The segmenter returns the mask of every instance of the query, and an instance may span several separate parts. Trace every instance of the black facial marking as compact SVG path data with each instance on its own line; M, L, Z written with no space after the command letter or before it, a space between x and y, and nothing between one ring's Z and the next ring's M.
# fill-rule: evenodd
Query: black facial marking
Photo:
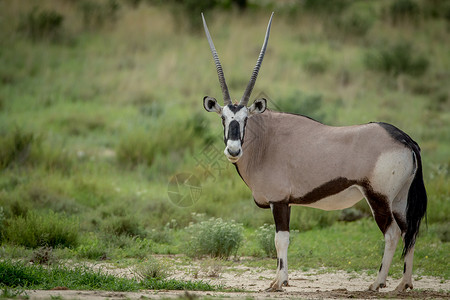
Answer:
M276 232L283 231L289 231L290 215L290 207L288 203L284 202L282 203L272 203L272 211L275 223L276 231Z
M244 107L244 105L237 105L229 104L228 107L234 114L238 112L238 111Z
M282 270L283 268L283 261L280 257L279 262L279 269Z
M227 140L240 140L240 126L238 121L234 120L230 122L228 129L228 135Z
M309 192L303 196L298 198L290 198L288 203L297 204L310 204L318 201L326 197L337 194L353 185L358 185L363 187L368 201L374 213L374 217L380 229L384 234L392 221L392 215L386 196L383 195L374 191L367 179L359 180L350 180L346 178L340 177L325 183Z

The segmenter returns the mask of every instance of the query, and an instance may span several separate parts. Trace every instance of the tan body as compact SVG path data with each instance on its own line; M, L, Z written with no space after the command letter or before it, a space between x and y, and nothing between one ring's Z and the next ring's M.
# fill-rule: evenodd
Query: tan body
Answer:
M243 146L243 155L236 164L242 178L252 191L256 204L268 207L271 202L286 202L328 210L343 209L349 207L365 197L363 188L355 184L335 194L324 194L327 198L301 200L304 196L325 183L341 178L357 181L369 181L375 191L386 196L395 195L399 193L399 179L406 183L414 174L413 152L404 145L395 141L378 123L341 127L328 126L302 116L276 112L266 110L263 114L256 115L248 119ZM393 181L395 186L389 185Z

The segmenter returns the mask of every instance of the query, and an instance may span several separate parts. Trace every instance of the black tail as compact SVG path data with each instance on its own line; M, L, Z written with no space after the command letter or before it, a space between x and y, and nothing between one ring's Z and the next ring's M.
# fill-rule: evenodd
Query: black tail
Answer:
M420 152L420 148L416 142L408 135L396 127L388 123L378 122L378 124L386 130L394 139L408 147L413 151L417 164L415 176L411 184L408 194L406 212L406 219L407 227L404 239L404 246L402 254L403 258L414 245L419 229L421 221L426 214L427 204L427 195L423 179L422 164Z
M414 146L416 147L411 147L414 152L417 162L417 168L415 176L411 184L408 194L406 213L407 229L404 238L404 246L402 254L402 257L404 257L414 245L419 229L421 221L426 214L427 204L427 196L423 178L422 165L419 146Z

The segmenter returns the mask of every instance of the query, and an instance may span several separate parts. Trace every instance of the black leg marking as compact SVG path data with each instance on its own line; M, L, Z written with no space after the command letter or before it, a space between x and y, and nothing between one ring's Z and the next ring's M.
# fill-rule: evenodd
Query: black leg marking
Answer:
M379 270L380 273L383 265L384 264L381 264Z
M278 268L280 263L280 259L278 257L277 259L277 268Z
M280 257L279 262L279 269L282 270L283 268L283 261Z
M271 203L272 211L275 223L276 231L276 232L281 231L289 231L290 213L290 207L288 203Z
M361 180L360 185L364 187L364 190L366 194L366 197L372 209L376 223L384 235L391 224L393 220L392 213L389 206L388 201L386 196L381 194L374 191L371 186L367 179L366 179L362 181Z
M394 218L400 229L402 233L405 233L407 229L407 225L406 221L403 220L398 213L394 212L393 213Z
M404 268L403 273L407 272L406 271L406 261L404 264Z

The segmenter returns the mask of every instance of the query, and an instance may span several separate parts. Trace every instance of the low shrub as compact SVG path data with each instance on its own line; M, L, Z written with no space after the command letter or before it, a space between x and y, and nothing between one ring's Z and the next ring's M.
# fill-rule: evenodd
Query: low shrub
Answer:
M351 2L347 0L336 0L332 1L324 0L304 0L303 2L302 0L303 8L306 10L312 12L318 13L335 14L339 14L345 10Z
M118 18L118 14L120 10L120 2L116 0L107 0L101 1L83 0L78 2L78 9L82 16L83 26L89 29L94 29L102 26L108 23L114 23Z
M259 227L256 234L258 242L259 245L264 252L268 257L275 258L277 257L277 253L274 240L275 236L275 226L274 224L268 225L270 224L264 224L263 226Z
M61 31L64 19L64 16L57 12L52 10L40 10L35 7L25 16L23 16L20 22L18 30L24 33L34 41L47 38L49 39L53 39L57 38Z
M361 37L365 36L372 26L375 20L375 18L372 13L360 10L356 10L344 14L336 18L332 24L341 32L346 35L356 36L357 37Z
M208 255L212 257L227 258L234 254L234 256L241 245L243 238L243 226L233 221L224 221L221 219L212 218L206 221L190 225L187 230L191 237L186 246L186 251L189 256L198 257L205 255Z
M389 6L389 15L391 22L395 25L402 22L409 21L417 22L420 15L420 7L415 1L411 0L397 0L391 2Z
M413 76L421 76L426 72L429 66L429 61L427 57L415 50L413 48L411 44L406 42L400 42L392 46L384 46L366 54L365 63L367 68L394 76L398 76L401 74L405 74Z
M76 255L78 258L94 260L104 260L108 258L110 250L105 243L94 235L90 234L85 238L75 250Z
M8 167L14 164L19 164L24 162L28 157L32 146L37 140L36 136L32 133L27 132L17 126L12 129L7 129L0 133L0 170Z
M104 227L104 231L110 234L119 235L117 236L124 235L134 237L144 237L147 235L141 227L141 225L135 217L131 215L126 216L115 216L111 217L107 222L106 220Z
M68 218L62 215L51 212L44 214L39 214L30 210L25 217L21 216L7 220L6 225L3 231L4 239L13 244L31 248L36 248L45 246L54 248L59 247L76 247L78 243L79 228L78 221L73 218Z
M160 261L153 258L152 258L147 261L138 265L139 266L135 267L134 271L137 276L143 280L160 279L166 279L170 274L170 269L168 265Z
M295 90L289 95L281 99L275 103L276 109L283 112L287 112L291 113L304 115L314 119L318 121L323 122L326 117L325 113L321 110L322 104L322 95L318 94L306 94L298 90Z
M31 262L38 264L44 264L48 265L53 263L55 261L55 257L53 253L53 248L45 246L36 249L33 251L31 256L30 261Z
M328 68L328 64L329 64L327 60L319 56L314 56L305 61L303 65L304 69L311 75L322 74L326 72Z

